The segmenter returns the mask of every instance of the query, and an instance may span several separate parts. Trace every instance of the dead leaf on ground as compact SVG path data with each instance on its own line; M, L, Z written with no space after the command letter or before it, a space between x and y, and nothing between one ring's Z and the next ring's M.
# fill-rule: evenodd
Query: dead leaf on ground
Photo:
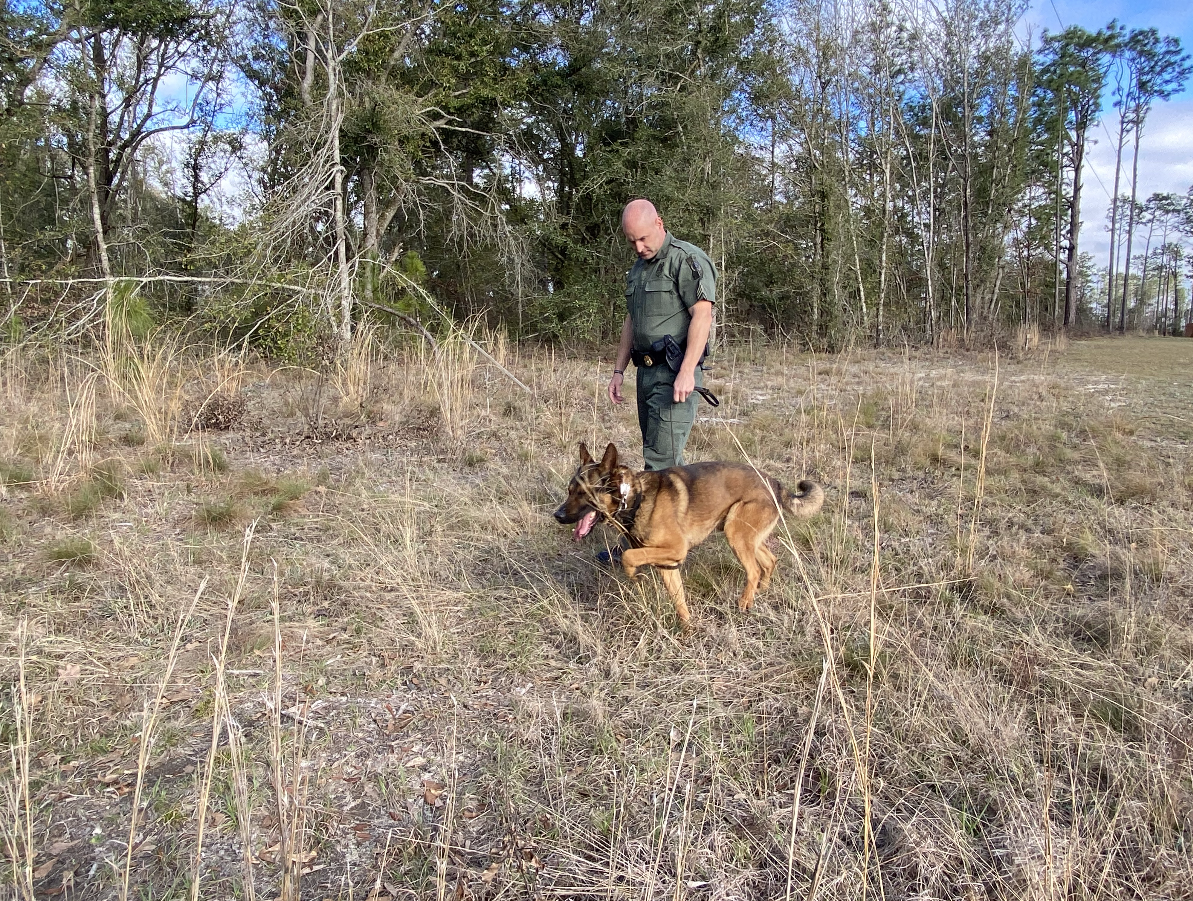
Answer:
M281 848L280 844L277 844L260 850L257 854L257 858L267 863L275 863Z
M35 869L32 874L32 878L38 880L46 877L58 863L58 858L51 858L50 860Z
M162 698L162 705L167 706L178 703L193 700L197 694L197 689L187 689L180 690Z
M427 805L434 807L443 805L440 797L446 788L446 784L433 780L423 779L424 795L424 800Z

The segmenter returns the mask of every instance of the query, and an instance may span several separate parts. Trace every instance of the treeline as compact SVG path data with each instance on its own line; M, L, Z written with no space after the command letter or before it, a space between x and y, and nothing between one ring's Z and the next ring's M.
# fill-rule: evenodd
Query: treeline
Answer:
M623 275L632 258L618 231L620 208L637 195L654 199L675 234L706 246L722 270L721 335L754 328L832 350L851 341L916 342L999 333L1015 326L1178 329L1188 318L1183 245L1193 231L1186 196L1136 197L1138 155L1150 111L1182 88L1191 70L1177 39L1112 23L1094 34L1076 26L1025 42L1020 0L701 0L408 0L77 0L67 3L28 0L5 4L0 49L0 254L8 334L49 327L75 334L102 320L117 295L148 318L181 317L279 354L347 338L363 315L432 330L439 319L477 317L519 336L576 339L607 337L620 322ZM1082 165L1094 128L1111 105L1119 111L1110 257L1096 261L1081 253ZM130 289L97 291L123 277Z

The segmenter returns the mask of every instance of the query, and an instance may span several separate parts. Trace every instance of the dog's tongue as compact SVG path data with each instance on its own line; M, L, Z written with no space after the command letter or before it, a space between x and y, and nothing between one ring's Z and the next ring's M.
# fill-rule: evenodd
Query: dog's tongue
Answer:
M573 541L578 541L585 537L591 530L598 514L594 511L590 511L584 515L582 519L576 525L573 536Z

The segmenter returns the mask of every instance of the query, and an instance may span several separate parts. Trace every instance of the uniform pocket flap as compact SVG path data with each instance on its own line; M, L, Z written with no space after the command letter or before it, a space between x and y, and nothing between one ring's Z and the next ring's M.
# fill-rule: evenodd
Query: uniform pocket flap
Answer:
M647 291L674 291L675 287L673 281L665 277L657 278L647 280L643 288Z

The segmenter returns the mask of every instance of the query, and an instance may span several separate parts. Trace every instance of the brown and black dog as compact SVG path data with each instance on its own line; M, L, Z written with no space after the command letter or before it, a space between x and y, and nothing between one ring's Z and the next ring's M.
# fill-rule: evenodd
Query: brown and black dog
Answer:
M594 461L584 443L580 444L580 464L569 484L567 499L553 514L558 523L576 523L574 538L578 541L589 533L598 519L615 524L625 533L629 545L620 558L627 576L634 577L639 567L651 564L659 569L680 621L686 626L691 620L678 567L690 550L719 528L724 531L728 542L746 572L746 585L739 601L739 610L749 611L757 589L768 587L777 559L765 543L780 519L781 509L801 519L815 515L823 504L824 492L818 484L801 480L796 495L748 465L725 462L704 462L654 471L636 472L618 462L617 448L610 442L599 462Z

